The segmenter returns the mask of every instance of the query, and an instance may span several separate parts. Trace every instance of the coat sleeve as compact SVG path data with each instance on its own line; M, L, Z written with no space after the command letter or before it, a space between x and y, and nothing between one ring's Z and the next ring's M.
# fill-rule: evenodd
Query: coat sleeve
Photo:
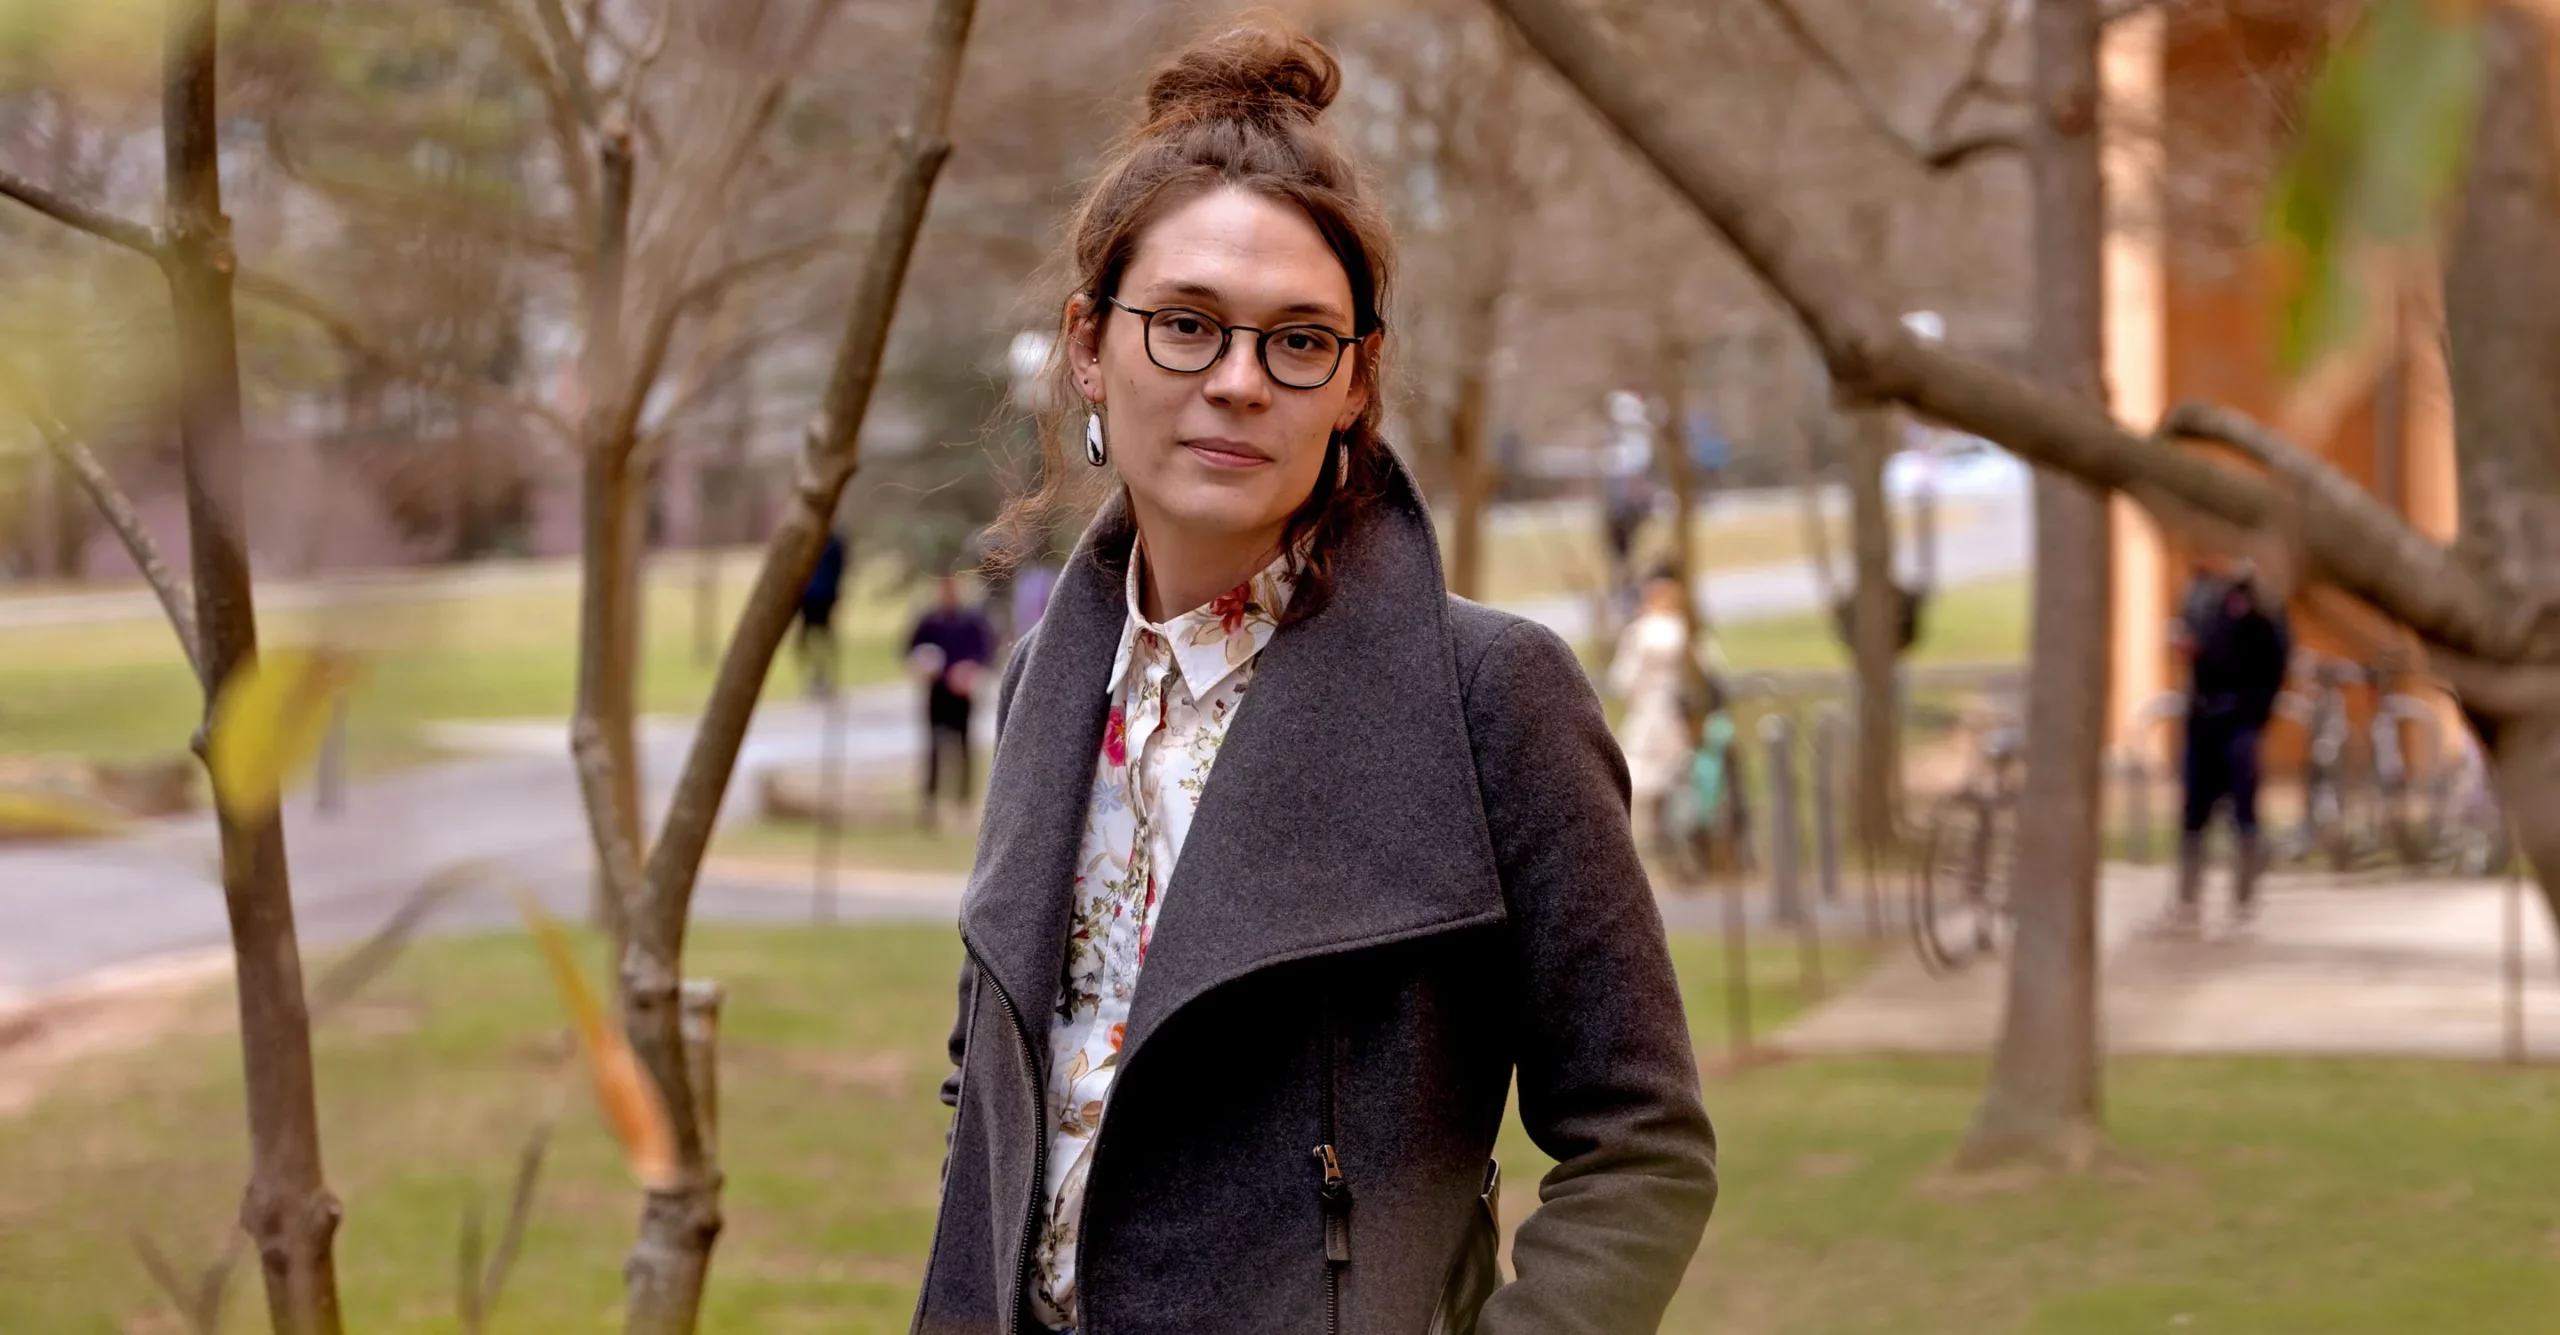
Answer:
M976 982L975 964L964 955L957 987L957 1002L954 1025L949 1035L947 1049L952 1068L940 1086L940 1099L945 1106L957 1109L967 1033L971 1018L969 1013ZM999 756L1004 726L1014 692L1023 669L1030 656L1037 633L1036 626L1017 641L1004 667L997 698L995 735ZM946 1130L946 1152L950 1133Z
M1661 921L1629 830L1627 771L1582 668L1565 642L1543 627L1523 622L1500 633L1480 660L1467 691L1470 725L1489 826L1512 917L1519 981L1517 1083L1523 1124L1536 1144L1559 1162L1540 1185L1540 1207L1518 1228L1513 1254L1517 1277L1484 1308L1480 1335L1633 1335L1656 1330L1698 1244L1717 1197L1716 1146Z

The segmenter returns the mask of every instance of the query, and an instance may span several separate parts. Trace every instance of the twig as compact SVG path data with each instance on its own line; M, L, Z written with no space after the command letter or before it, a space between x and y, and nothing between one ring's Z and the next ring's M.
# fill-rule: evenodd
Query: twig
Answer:
M585 41L573 30L560 0L532 0L537 16L554 49L556 67L565 83L570 103L580 121L593 130L599 124L599 102L589 75Z
M862 234L845 231L828 231L803 238L723 264L687 286L678 298L679 303L689 306L699 306L714 300L735 285L771 270L787 269L815 258L840 245L848 245Z
M229 1280L241 1256L243 1235L234 1229L217 1259L207 1265L191 1285L145 1232L136 1231L132 1242L144 1267L194 1335L218 1335Z
M483 1263L480 1219L476 1202L466 1211L458 1268L458 1302L464 1335L478 1335L485 1330L518 1258L554 1124L548 1116L538 1123L520 1152L508 1216L496 1246Z
M525 25L520 14L508 0L470 0L498 25L502 44L541 89L563 179L570 192L581 231L590 227L596 206L596 183L584 140L585 127L569 83L544 52L542 41Z
M135 223L72 199L7 170L0 170L0 196L5 196L69 226L158 262L165 253L165 238L158 229Z
M0 390L16 400L51 452L72 475L116 535L164 610L191 668L201 682L209 684L191 595L165 560L134 505L84 441L42 405L13 369L0 370Z
M385 923L358 948L323 974L310 989L309 1009L314 1027L351 999L395 961L434 910L476 881L496 876L492 864L476 861L439 871L411 894Z
M293 312L317 324L349 353L412 381L547 427L559 443L574 439L576 429L567 418L550 406L515 394L452 367L436 365L387 347L316 297L275 275L244 269L236 275L237 288L243 294Z
M2111 24L2155 10L2169 8L2183 0L2118 0L2102 10L2099 21L2102 26Z
M1893 117L1842 59L1819 36L1791 0L1762 0L1763 6L1821 71L1839 87L1871 125L1925 170L1933 174L1950 171L1983 154L1999 151L2024 151L2024 136L2014 129L1978 131L1958 137L1953 127L1970 102L1993 87L1987 72L2005 34L2011 5L2005 0L1994 0L1986 6L1985 16L1972 45L1964 72L1940 99L1924 138L1906 133L1895 124Z

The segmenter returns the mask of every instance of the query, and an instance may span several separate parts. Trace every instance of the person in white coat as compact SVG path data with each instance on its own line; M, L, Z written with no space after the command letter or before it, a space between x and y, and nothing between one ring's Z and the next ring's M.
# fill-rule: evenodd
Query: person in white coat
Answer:
M1640 846L1654 846L1664 834L1666 800L1686 778L1695 743L1683 706L1693 678L1693 651L1682 583L1669 572L1658 572L1646 583L1641 612L1622 630L1609 673L1609 687L1627 706L1616 732L1629 769L1635 832Z

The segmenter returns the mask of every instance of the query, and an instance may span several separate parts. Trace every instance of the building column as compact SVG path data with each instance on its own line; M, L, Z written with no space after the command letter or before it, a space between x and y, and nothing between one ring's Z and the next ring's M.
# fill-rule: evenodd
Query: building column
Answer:
M2117 21L2107 29L2101 54L2105 107L2104 146L2110 221L2106 250L2106 364L2112 412L2131 431L2149 433L2167 406L2163 258L2160 122L2163 109L2163 15L2156 11ZM2156 523L2139 505L2120 494L2113 499L2113 666L2108 736L2111 747L2138 740L2125 735L2133 713L2167 686L2165 628L2170 612L2166 545Z

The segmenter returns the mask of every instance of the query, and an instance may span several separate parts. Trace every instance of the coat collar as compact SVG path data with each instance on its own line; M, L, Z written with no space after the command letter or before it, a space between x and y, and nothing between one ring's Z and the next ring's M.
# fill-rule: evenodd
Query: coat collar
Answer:
M1284 555L1222 597L1158 623L1147 621L1142 610L1143 548L1138 547L1127 564L1124 625L1105 690L1115 698L1121 693L1142 633L1151 631L1165 644L1194 697L1203 698L1269 644L1288 605L1294 586L1293 561Z
M1194 997L1265 967L1504 919L1500 885L1481 803L1451 640L1438 546L1420 496L1402 466L1393 464L1384 496L1332 554L1333 594L1316 613L1278 630L1258 657L1254 682L1225 741L1175 871L1136 994L1125 1049L1131 1060L1147 1036ZM1128 617L1118 568L1135 534L1117 500L1089 528L1054 592L1011 699L992 771L976 869L961 908L961 932L983 968L1029 1021L1052 1013L1060 984L1074 870L1107 711L1107 689Z

